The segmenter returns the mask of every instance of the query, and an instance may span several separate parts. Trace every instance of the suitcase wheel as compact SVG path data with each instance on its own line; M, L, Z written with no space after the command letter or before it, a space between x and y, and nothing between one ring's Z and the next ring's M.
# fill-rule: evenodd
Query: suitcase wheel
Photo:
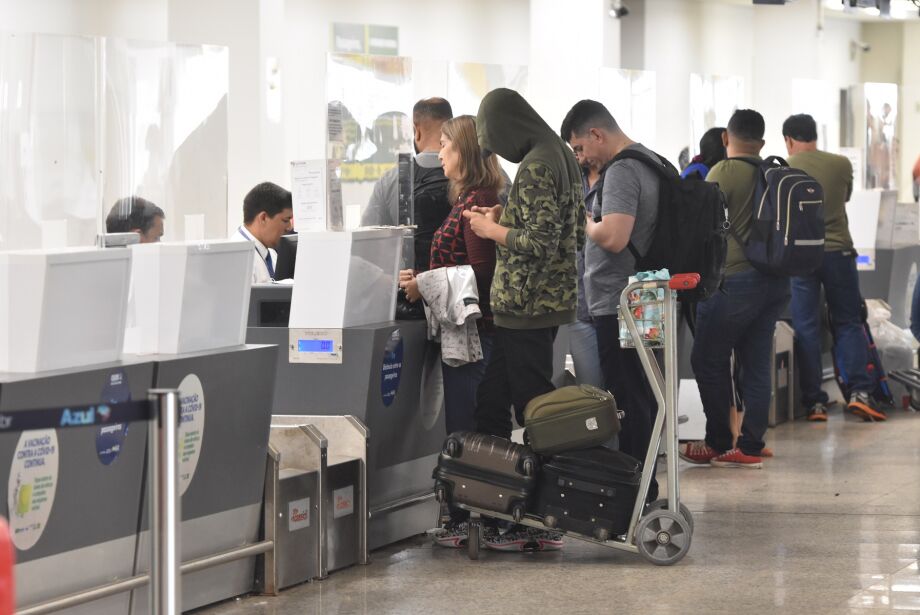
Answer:
M440 503L445 503L447 500L447 490L446 486L441 483L437 483L435 487L435 496L436 500Z
M514 521L518 523L523 520L525 514L525 510L523 504L518 503L513 506L512 512L512 517Z
M536 466L535 461L531 458L526 458L523 460L522 469L523 475L526 477L533 477L535 474Z
M449 438L445 445L445 453L450 457L455 458L459 456L461 450L461 446L459 441L453 438Z
M605 542L609 539L609 531L604 528L597 528L594 532L594 536L598 541Z
M555 528L557 524L557 518L552 515L546 515L543 520L544 525L549 528Z

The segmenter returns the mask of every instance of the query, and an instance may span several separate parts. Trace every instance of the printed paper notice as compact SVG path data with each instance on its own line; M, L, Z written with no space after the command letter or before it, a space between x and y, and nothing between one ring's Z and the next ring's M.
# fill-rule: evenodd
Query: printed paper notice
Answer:
M34 430L22 432L14 452L8 482L8 506L10 531L13 544L21 551L29 550L38 542L47 525L54 500L58 481L59 451L56 430Z
M316 161L292 162L292 196L293 200L295 229L299 232L310 231L326 231L326 160Z

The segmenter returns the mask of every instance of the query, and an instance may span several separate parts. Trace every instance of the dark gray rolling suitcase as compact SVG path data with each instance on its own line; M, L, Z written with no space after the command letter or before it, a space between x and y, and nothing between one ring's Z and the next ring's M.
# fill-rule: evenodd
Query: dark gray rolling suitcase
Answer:
M433 475L435 482L435 492L440 502L448 502L453 505L463 504L493 512L511 515L516 520L522 519L535 490L539 459L530 448L498 437L470 432L456 432L447 437Z
M534 398L528 403L524 411L525 427L530 445L534 451L544 454L594 447L610 441L621 429L614 397L608 392L590 385L579 385L562 387Z
M574 532L603 541L627 532L639 488L642 463L624 453L601 447L591 449L561 453L553 456L543 465L534 504L529 513L542 518L545 526Z

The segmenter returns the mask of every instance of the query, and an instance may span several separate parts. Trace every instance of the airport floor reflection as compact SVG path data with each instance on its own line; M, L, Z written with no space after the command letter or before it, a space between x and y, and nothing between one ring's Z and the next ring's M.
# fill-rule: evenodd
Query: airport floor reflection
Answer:
M670 568L653 567L636 556L570 540L563 552L535 554L484 553L480 562L469 562L464 552L434 547L422 536L373 552L371 564L334 573L329 579L292 588L275 597L247 597L201 610L210 615L344 615L371 613L648 613L676 615L754 613L867 614L920 610L920 445L920 415L899 411L886 423L868 424L843 414L837 404L827 425L798 422L769 430L768 443L777 453L762 470L722 469L682 465L682 498L694 514L695 528L691 550L685 560Z

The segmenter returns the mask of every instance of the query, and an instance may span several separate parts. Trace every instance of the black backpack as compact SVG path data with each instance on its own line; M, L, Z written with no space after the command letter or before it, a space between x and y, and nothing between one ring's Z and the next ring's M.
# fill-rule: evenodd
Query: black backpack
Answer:
M672 273L700 273L701 281L695 290L682 292L682 300L695 301L707 298L721 287L726 260L728 224L724 196L716 184L697 180L683 180L675 168L664 158L657 154L658 162L636 150L624 149L602 169L599 181L603 182L606 170L615 162L626 159L638 160L659 175L659 204L657 220L650 247L644 255L640 254L630 240L628 248L635 258L637 272L667 268ZM603 190L603 183L597 189L597 202L600 207Z
M746 241L742 241L733 230L733 236L743 248L745 256L755 269L769 275L786 276L808 275L820 267L823 259L825 239L824 208L824 194L821 184L802 170L793 168L781 157L772 156L762 161L745 157L731 158L757 167L758 173L752 199L753 213L750 233Z
M431 245L434 233L438 230L453 208L448 193L448 181L441 167L429 168L422 167L414 162L414 172L413 201L415 230L414 237L414 268L418 271L425 271L429 268Z

